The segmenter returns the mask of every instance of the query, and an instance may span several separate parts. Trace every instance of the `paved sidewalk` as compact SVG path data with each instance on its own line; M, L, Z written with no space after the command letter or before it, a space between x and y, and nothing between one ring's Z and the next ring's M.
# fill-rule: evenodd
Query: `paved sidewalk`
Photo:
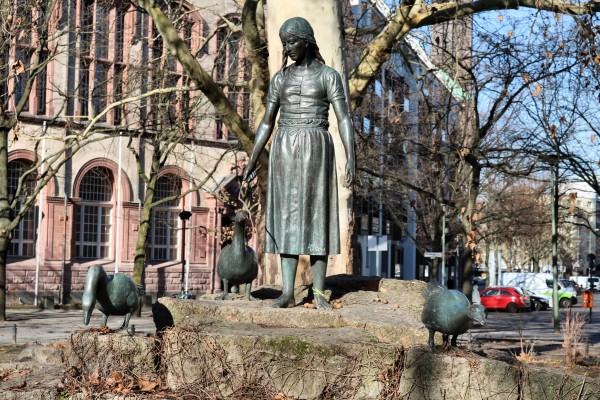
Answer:
M7 309L7 321L0 322L0 346L13 345L14 326L16 326L17 344L32 344L67 343L72 332L87 329L93 327L101 327L101 314L98 310L94 310L89 325L85 326L83 322L83 310L68 310ZM145 335L155 333L156 329L149 309L143 311L141 317L131 316L130 327L134 325L136 335ZM123 322L123 317L117 316L111 316L108 320L108 326L112 329L117 329Z

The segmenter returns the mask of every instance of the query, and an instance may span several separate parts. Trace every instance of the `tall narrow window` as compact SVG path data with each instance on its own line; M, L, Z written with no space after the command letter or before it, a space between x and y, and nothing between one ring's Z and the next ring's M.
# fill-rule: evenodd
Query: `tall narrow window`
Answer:
M141 62L143 69L139 79L141 91L157 88L171 89L189 85L182 66L170 53L152 20L140 12L136 17L135 41L141 40ZM182 132L186 132L190 124L194 124L196 119L191 115L197 110L195 101L199 101L194 95L178 91L170 92L168 91L140 100L140 121L154 132L166 132L173 129L178 129ZM163 0L156 0L156 4L174 24L175 29L194 55L198 56L199 50L198 46L206 43L201 37L204 25L202 20L198 18L195 11L182 2L175 2Z
M157 181L154 198L157 201L171 197L175 197L153 209L152 216L150 245L151 251L151 259L158 261L177 260L177 248L179 220L178 215L180 211L179 204L181 199L177 198L181 193L182 180L177 176L170 173L159 178Z
M241 32L232 32L227 28L221 28L216 32L217 52L213 74L216 81L223 89L233 107L237 109L238 112L247 122L250 118L250 110L249 103L250 99L247 85L248 77L248 67L243 57L242 36ZM235 137L218 119L215 123L215 139L221 139L234 140ZM230 20L236 21L235 17Z
M80 75L78 92L80 101L79 114L84 120L102 113L110 103L122 99L124 90L123 83L123 75L125 59L125 28L126 15L132 8L127 2L122 2L99 0L78 0L80 11L80 30L79 41ZM100 121L117 124L121 122L123 109L118 107L102 117Z
M92 99L93 105L94 115L98 115L104 110L107 105L108 101L108 74L110 65L104 63L99 62L95 64L94 79L94 87L92 95ZM101 120L105 122L106 118L105 116Z
M46 69L45 69L37 76L35 85L36 103L36 112L38 115L45 114L46 110L46 84L47 76ZM43 59L47 58L47 53L42 53Z
M85 259L110 258L111 216L113 205L112 200L114 179L111 171L102 167L95 167L84 175L78 192L82 202L76 207L75 224L75 233L77 252L77 257Z
M14 94L15 98L15 105L20 102L24 94L25 86L29 78L30 63L32 52L31 48L32 42L32 29L33 11L31 5L24 0L17 0L16 5L16 13L20 18L17 22L19 26L16 36L15 66L20 64L22 69L15 77L15 90ZM22 110L29 111L29 107L27 102Z
M20 222L16 229L13 230L11 243L8 252L8 256L23 257L31 257L35 256L36 213L36 207L30 207ZM17 161L13 161L8 164L8 181L9 201L14 200L15 196L18 196L18 202L16 207L12 213L12 218L20 211L22 202L32 194L36 180L34 175L30 175L24 180L19 193L17 193L19 186L19 180L31 166L29 162Z
M82 59L80 66L80 84L79 88L80 108L80 115L86 117L88 116L89 110L89 72L90 70L89 65L89 61L86 59Z
M17 108L22 101L22 107L17 110L39 114L45 114L46 108L46 82L47 76L44 61L47 57L47 52L40 52L38 60L35 52L46 16L45 2L33 2L26 0L15 0L16 9L6 11L16 16L14 22L16 30L13 37L13 41L9 46L14 48L14 53L10 54L11 58L9 73L14 83L14 96L10 105ZM30 92L26 93L26 88L32 75L36 76ZM32 69L36 65L42 65L41 69L36 71ZM2 90L7 90L5 86Z
M123 66L115 66L114 75L114 86L113 84L114 100L119 101L123 99ZM120 106L114 108L114 125L118 125L121 123L123 108Z
M23 69L20 74L16 76L15 81L15 105L20 102L24 94L26 84L29 79L29 71L30 67L31 53L30 49L26 48L18 48L16 55L16 63L21 63ZM29 111L29 105L27 101L21 111Z

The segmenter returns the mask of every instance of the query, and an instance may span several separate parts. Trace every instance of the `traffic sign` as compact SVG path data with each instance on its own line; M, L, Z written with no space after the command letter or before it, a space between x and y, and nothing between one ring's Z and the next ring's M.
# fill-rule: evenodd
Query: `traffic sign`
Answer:
M425 252L424 255L427 258L440 258L442 257L442 253L440 252Z

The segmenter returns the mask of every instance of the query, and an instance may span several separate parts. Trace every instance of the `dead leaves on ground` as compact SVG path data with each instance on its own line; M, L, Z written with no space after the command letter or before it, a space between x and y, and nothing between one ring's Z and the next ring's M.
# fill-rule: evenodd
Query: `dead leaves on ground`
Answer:
M93 386L100 387L101 390L113 393L126 395L138 392L148 393L159 389L160 383L143 376L138 378L134 377L126 377L121 371L114 371L109 376L104 379L101 378L97 368L87 379L87 384Z
M333 309L339 309L343 308L343 304L341 299L330 300L329 303ZM303 304L303 307L309 309L316 309L317 307L316 302L314 299L311 303L307 302Z
M21 376L29 374L33 370L30 368L20 368L14 369L10 368L12 369L0 369L0 382L5 382Z

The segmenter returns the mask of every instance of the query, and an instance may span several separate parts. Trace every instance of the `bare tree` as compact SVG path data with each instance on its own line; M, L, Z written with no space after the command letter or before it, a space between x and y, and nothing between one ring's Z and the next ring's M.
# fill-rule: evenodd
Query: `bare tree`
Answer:
M44 160L39 157L41 140L47 132L43 130L41 135L30 139L22 130L21 114L28 109L31 95L36 90L45 90L46 68L52 59L61 51L60 42L62 31L56 29L57 16L55 12L62 4L60 0L54 0L47 2L21 0L0 2L1 27L0 32L0 68L3 72L0 82L0 319L5 321L6 291L6 262L13 231L35 203L36 197L48 182L52 180L58 169L65 161L63 149L48 155ZM11 133L13 142L19 139L30 140L35 156L33 162L21 170L16 182L9 186L9 172L8 149L11 142ZM70 147L74 153L82 145L71 138L65 138L65 148Z
M454 215L462 215L462 231L467 250L463 259L465 274L464 292L470 294L470 277L472 273L473 249L477 235L476 223L473 219L478 202L482 170L487 168L512 169L502 153L507 149L506 143L493 143L492 137L494 132L500 132L499 125L508 125L508 118L523 96L534 94L542 81L550 76L559 74L574 66L578 60L559 66L555 58L550 58L534 43L529 47L523 32L518 30L507 31L499 29L486 33L479 44L488 50L488 54L482 54L478 60L454 60L467 75L467 81L476 80L484 86L466 87L469 97L462 110L453 112L465 127L469 127L467 134L456 140L448 150L446 165L454 165L455 190L461 193L453 196ZM577 16L596 14L599 8L593 1L585 4L562 3L558 5L550 2L537 1L513 3L500 2L492 0L480 0L468 3L447 3L425 4L421 2L404 2L397 5L387 23L367 44L349 78L351 101L354 106L365 100L368 87L379 74L382 65L389 59L389 55L411 30L443 23L488 12L520 7L543 11L557 15L563 14L573 16L577 22ZM155 21L171 52L182 64L193 81L214 105L218 113L239 141L243 149L249 151L253 138L252 132L236 115L234 108L228 103L211 78L193 58L168 19L151 0L143 0L139 2ZM258 55L263 41L247 41L248 47ZM564 52L559 43L552 42L550 52L557 54ZM540 56L556 67L544 70L539 62ZM260 26L253 17L249 17L245 30ZM251 10L258 4L254 0L243 4ZM261 88L267 88L266 77L252 77L262 80ZM266 4L277 8L277 1L271 0ZM484 145L488 147L487 153L480 150ZM266 156L261 163L266 166ZM488 66L496 70L485 70ZM476 110L475 106L486 109ZM258 113L254 117L261 119Z

